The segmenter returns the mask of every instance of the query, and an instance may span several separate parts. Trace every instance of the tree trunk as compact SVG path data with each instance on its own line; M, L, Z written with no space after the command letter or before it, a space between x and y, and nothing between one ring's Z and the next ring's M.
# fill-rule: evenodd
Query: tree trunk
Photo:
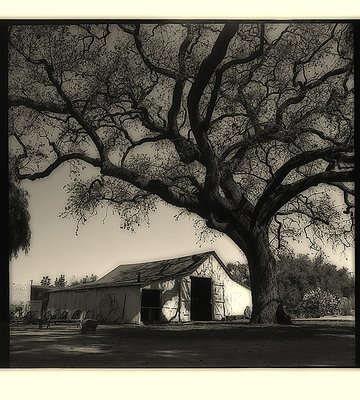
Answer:
M268 233L268 227L256 227L247 241L248 243L246 254L248 261L250 274L253 309L250 323L279 323L284 324L291 323L290 317L285 313L279 293L277 277L276 262L270 248Z

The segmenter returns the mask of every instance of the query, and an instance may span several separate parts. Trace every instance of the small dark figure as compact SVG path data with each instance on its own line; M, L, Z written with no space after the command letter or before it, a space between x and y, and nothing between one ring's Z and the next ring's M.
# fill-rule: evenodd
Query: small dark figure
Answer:
M97 324L97 320L93 319L86 319L82 321L80 325L80 333L83 334L90 333L94 333L96 332Z
M250 319L251 317L252 311L250 307L248 306L246 306L244 311L244 315L245 319Z
M51 325L51 317L52 316L48 317L47 322L46 329L49 329Z
M38 322L39 324L39 329L43 329L42 322L43 322L41 318L40 318Z

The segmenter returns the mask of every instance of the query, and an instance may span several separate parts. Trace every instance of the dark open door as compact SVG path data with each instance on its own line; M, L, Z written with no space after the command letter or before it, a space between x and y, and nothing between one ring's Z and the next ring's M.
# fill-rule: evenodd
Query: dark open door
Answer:
M142 289L141 312L141 321L145 324L160 322L160 310L161 306L160 295L160 290Z
M212 319L211 293L211 278L203 278L191 277L191 320L196 321L207 321Z

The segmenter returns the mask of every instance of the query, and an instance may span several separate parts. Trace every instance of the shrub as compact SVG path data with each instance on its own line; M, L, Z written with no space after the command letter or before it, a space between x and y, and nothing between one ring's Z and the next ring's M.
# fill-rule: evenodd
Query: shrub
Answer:
M355 281L354 276L345 268L338 269L335 265L329 263L322 257L317 257L313 259L306 255L299 255L295 256L289 255L281 255L277 261L279 277L279 290L287 313L294 317L299 317L305 315L304 307L316 308L314 304L309 305L310 299L303 304L304 296L319 288L324 292L331 294L338 299L346 298L350 300L351 309L354 309L354 303ZM349 315L348 306L344 303L338 311L342 315ZM318 307L317 313L321 312Z
M352 306L351 302L352 304L351 300L345 297L342 297L340 301L340 315L346 316L351 315Z
M320 288L318 288L309 291L304 295L299 308L305 317L319 317L327 315L339 315L340 313L342 303L342 299Z

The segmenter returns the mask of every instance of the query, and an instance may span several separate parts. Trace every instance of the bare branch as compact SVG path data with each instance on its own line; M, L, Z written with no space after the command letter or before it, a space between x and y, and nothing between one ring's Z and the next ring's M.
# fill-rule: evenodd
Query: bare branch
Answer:
M350 71L353 67L351 62L343 67L335 69L329 71L319 78L310 83L303 85L301 89L297 95L289 98L284 101L278 108L276 112L276 125L280 127L283 122L283 116L285 112L291 104L292 105L299 104L312 89L319 87L322 83L326 82L330 78L336 76L341 75Z
M350 195L355 196L355 190L345 186L345 185L341 183L337 183L331 182L333 183L329 183L329 185L336 187L340 189L344 192L348 193Z
M162 181L161 180L148 178L137 172L123 166L119 167L108 161L106 165L102 165L101 172L105 175L123 180L133 185L142 190L155 194L163 200L169 203L179 207L185 208L191 212L199 213L200 212L198 200L195 196L186 195L173 188Z
M273 192L278 188L281 183L291 171L298 167L306 164L312 161L320 159L338 159L340 154L347 151L351 150L352 146L346 146L328 147L323 149L304 152L292 158L282 165L275 173L264 190L263 193L259 199L255 208L255 213L260 213L262 208L269 201L272 197ZM317 184L322 182L318 182Z
M125 32L133 36L136 47L144 63L150 70L160 74L167 77L177 80L179 77L178 73L169 69L162 67L160 67L152 62L149 58L145 53L142 42L140 38L140 24L134 24L134 29L129 29L123 24L119 24L120 28Z
M277 211L293 198L297 195L305 191L311 187L323 184L337 182L353 182L355 178L355 171L344 171L340 172L332 171L326 171L305 178L290 184L282 185L276 190L268 201L266 201L262 207L255 211L255 218L256 218L263 223L266 221L270 221L271 217L277 213Z
M208 129L213 113L216 103L218 95L221 85L223 75L225 71L236 65L244 64L249 63L262 55L264 47L264 24L260 24L260 44L258 49L248 56L241 59L235 59L228 62L222 65L215 73L215 80L213 88L211 94L205 118L203 123L204 125L203 129L206 130Z
M39 172L33 173L23 173L18 172L17 175L19 179L28 179L32 181L49 176L52 172L62 164L67 161L74 160L80 160L92 165L96 167L101 167L101 163L99 159L92 158L82 153L71 153L63 155L59 155L54 162L49 165L45 170Z
M219 185L219 176L217 158L203 128L199 112L199 104L205 88L209 82L212 75L217 67L225 57L228 45L236 33L238 28L237 24L227 23L224 27L215 42L209 56L204 59L200 66L198 74L190 89L187 101L187 105L190 125L202 156L202 161L207 168L207 172L205 182L205 190L212 196L219 199L218 189Z
M17 107L22 106L30 108L40 112L45 111L53 113L62 114L67 114L68 111L65 105L60 105L55 103L47 102L36 101L29 98L20 96L10 95L8 98L8 107Z
M237 32L238 26L237 24L227 23L219 35L215 43L209 56L203 60L196 78L190 90L188 98L188 108L190 123L195 136L197 140L201 138L200 131L202 129L200 121L199 108L199 103L205 88L209 82L211 77L220 63L224 59L228 47L231 40Z
M346 214L350 214L355 207L354 201L351 202L349 196L355 196L355 190L348 187L341 183L337 183L331 182L333 183L329 183L329 185L339 188L343 193L344 198L344 202L346 206L346 210L343 212Z

